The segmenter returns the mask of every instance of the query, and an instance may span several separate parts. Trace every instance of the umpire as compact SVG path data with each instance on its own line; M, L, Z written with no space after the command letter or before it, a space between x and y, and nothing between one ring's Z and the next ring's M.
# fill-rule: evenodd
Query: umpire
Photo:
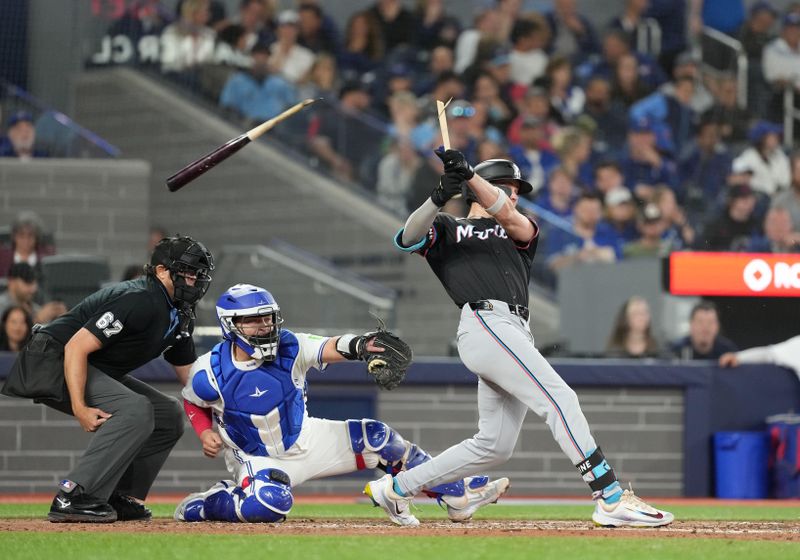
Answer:
M109 522L150 518L151 513L142 503L167 457L183 432L183 412L179 402L127 374L162 354L173 365L180 381L185 384L196 355L191 335L194 325L194 306L208 290L214 265L212 256L202 244L189 237L169 237L161 240L154 250L144 276L104 288L89 296L67 313L44 327L36 326L31 340L20 353L1 392L6 395L27 398L74 416L86 432L95 432L86 451L60 485L48 515L50 522Z

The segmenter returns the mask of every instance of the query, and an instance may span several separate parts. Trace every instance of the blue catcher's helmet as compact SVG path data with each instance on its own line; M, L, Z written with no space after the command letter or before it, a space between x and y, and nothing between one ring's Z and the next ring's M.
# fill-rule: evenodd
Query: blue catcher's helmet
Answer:
M225 338L233 342L254 358L272 362L276 357L280 338L281 326L283 322L279 306L270 292L263 288L247 284L236 284L221 295L216 304L217 316ZM241 327L242 318L262 317L263 324L258 325L263 332L266 328L266 333L260 332L244 333Z

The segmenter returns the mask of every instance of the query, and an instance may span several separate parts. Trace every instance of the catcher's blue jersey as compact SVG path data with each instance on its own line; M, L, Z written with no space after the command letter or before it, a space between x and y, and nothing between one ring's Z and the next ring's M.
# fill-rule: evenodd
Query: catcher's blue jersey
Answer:
M193 366L189 382L183 391L183 397L197 405L212 408L222 438L230 446L253 456L280 456L297 441L307 414L305 403L305 374L311 366L322 369L321 356L326 338L294 333L283 329L275 362L267 363L256 359L240 363L233 360L232 343L226 340L217 345L208 353L200 357Z

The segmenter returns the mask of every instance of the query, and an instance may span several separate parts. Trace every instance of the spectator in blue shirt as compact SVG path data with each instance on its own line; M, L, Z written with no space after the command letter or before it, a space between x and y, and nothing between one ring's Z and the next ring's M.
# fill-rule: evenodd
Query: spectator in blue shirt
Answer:
M671 347L675 357L684 360L718 360L725 352L734 352L738 349L734 343L720 334L720 325L717 307L712 302L702 301L694 306L690 314L689 329L689 335L674 342Z
M656 144L656 137L653 124L647 116L632 121L629 125L627 152L621 163L626 186L633 191L638 198L649 199L658 185L665 184L675 190L679 202L682 198L679 191L679 182L676 163L658 150Z
M548 267L555 272L573 264L583 262L602 262L609 263L614 262L622 257L622 249L619 237L608 224L601 224L602 214L602 203L600 197L594 193L582 193L574 205L572 222L574 235L560 229L552 229L548 236L546 246L546 258Z
M647 118L651 121L656 137L657 147L660 151L669 153L676 157L680 155L693 136L694 119L695 115L690 103L695 91L695 84L693 79L687 76L676 78L671 93L657 91L633 105L630 110L631 119L636 120Z
M0 157L8 157L17 158L25 160L32 158L47 157L48 153L35 147L36 139L36 131L33 116L30 112L24 111L17 111L10 116L7 123L7 133L5 137L0 138Z
M720 124L714 120L709 119L701 122L696 138L679 164L679 174L686 197L684 203L691 221L696 224L710 210L714 208L725 183L728 173L731 168L732 158L730 152L724 144L720 142Z
M537 205L561 218L571 219L576 198L577 189L567 172L561 168L556 168L550 173L547 185L539 194L535 201Z
M780 206L774 206L767 211L763 224L764 235L753 235L748 241L744 250L748 252L765 253L800 253L800 233L794 230L789 210Z
M659 25L662 33L661 50L659 58L659 65L671 76L676 57L687 48L686 25L687 14L686 5L686 0L649 0L649 7L645 15L654 18Z
M277 74L270 74L269 68L270 50L267 45L256 45L251 52L253 61L250 70L246 72L238 72L231 76L223 88L219 102L221 107L233 110L250 120L263 121L275 116L297 102L297 94L295 88L284 78Z

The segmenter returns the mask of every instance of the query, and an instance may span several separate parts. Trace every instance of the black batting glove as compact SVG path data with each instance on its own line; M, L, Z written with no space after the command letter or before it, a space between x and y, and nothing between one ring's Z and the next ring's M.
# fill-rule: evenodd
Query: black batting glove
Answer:
M449 200L455 196L462 193L462 189L463 181L461 177L455 174L451 173L442 175L438 184L432 192L430 197L436 206L441 207Z
M474 175L474 169L466 160L465 156L460 151L450 149L446 151L441 147L433 152L443 161L445 174L453 174L458 176L464 180L470 180Z

